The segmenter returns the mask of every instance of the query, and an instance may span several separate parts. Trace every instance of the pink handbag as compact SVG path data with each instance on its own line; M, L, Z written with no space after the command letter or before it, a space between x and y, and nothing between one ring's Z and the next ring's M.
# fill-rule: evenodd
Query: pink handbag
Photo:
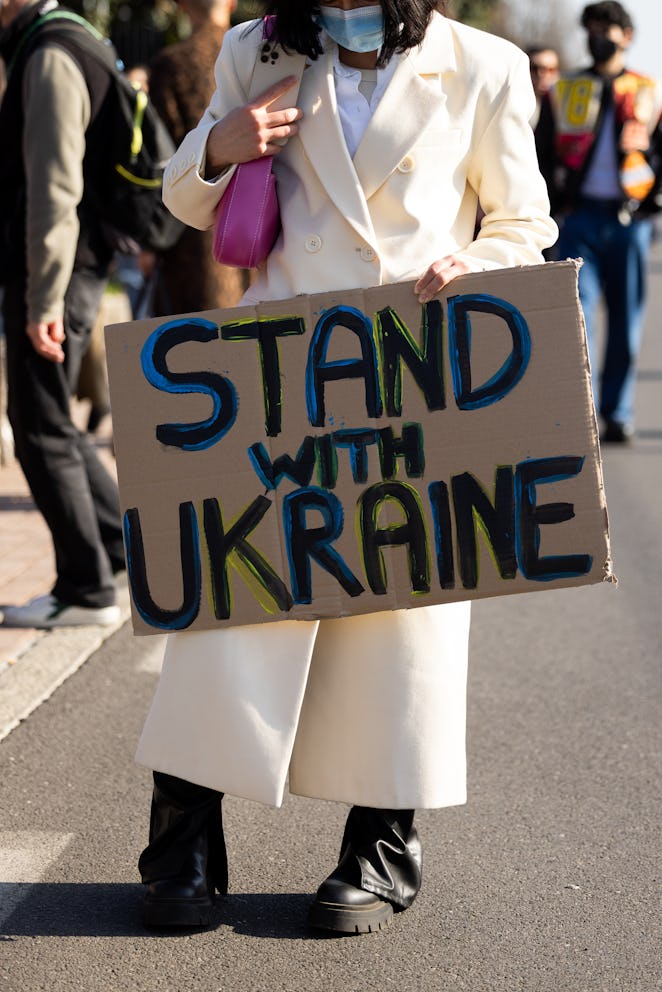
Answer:
M275 177L272 171L272 157L268 156L238 165L218 204L214 228L213 255L217 262L233 267L254 268L267 259L280 230L280 216ZM276 51L275 15L267 15L263 21L263 43L254 70L249 94L251 98L276 81L273 77L273 67L279 64L278 59L282 52ZM279 75L297 75L300 80L305 60L300 56L288 56L279 60L284 72Z
M252 268L262 263L271 251L280 230L280 216L271 156L239 164L218 205L214 229L213 256L217 262L233 267Z

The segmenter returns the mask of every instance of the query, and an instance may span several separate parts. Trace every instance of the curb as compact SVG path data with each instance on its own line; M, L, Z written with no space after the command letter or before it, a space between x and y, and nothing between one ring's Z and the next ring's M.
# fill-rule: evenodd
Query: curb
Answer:
M0 671L0 742L24 720L95 653L103 643L126 623L130 616L129 592L124 576L118 583L118 602L121 612L120 620L115 624L106 627L94 626L56 628L49 631L37 631L37 638L19 657L15 663Z

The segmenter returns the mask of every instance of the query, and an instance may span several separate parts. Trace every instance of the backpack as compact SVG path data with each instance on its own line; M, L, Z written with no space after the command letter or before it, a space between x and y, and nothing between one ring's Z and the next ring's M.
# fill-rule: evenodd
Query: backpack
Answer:
M77 52L87 56L108 75L109 84L98 119L91 121L87 134L88 147L84 164L86 199L102 221L105 236L111 247L130 251L132 241L143 248L160 251L173 247L185 226L173 217L162 202L162 183L165 166L175 150L175 146L149 98L142 89L134 87L124 74L112 46L83 18L68 10L56 9L37 18L21 40L21 50L31 39L30 52L41 38L55 41L76 59ZM90 83L85 67L81 66L89 89Z

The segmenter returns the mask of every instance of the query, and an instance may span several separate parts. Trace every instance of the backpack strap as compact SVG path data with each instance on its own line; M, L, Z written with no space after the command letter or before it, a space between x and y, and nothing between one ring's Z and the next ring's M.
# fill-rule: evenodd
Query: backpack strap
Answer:
M34 51L48 45L63 49L75 62L82 74L90 96L91 106L90 126L98 116L113 78L120 75L117 58L111 44L86 21L72 12L56 9L35 19L22 37L9 66L16 73L20 72Z
M86 20L73 12L60 9L56 9L36 18L22 36L6 68L6 76L8 81L21 54L25 51L29 41L43 33L44 37L55 37L55 32L43 32L46 26L55 22L73 23L86 30L87 35L103 45L104 49L108 48L109 59L104 62L105 67L112 65L116 67L116 62L103 36ZM75 37L84 37L78 30ZM90 44L87 50L92 52L94 47Z
M101 79L123 77L121 61L117 57L111 43L83 18L72 12L58 9L48 13L37 19L21 41L21 49L25 51L25 45L31 35L37 43L50 42L63 48L79 65L89 90L92 103L91 123L97 117L108 85L101 85ZM143 139L143 122L148 103L147 93L136 88L133 110L133 136L131 144L132 161L136 159L141 150ZM87 67L80 62L83 56L90 58L95 66L102 70L102 77L98 76L91 65ZM155 180L145 180L144 184L150 188L156 188L159 183ZM126 80L127 87L132 85Z

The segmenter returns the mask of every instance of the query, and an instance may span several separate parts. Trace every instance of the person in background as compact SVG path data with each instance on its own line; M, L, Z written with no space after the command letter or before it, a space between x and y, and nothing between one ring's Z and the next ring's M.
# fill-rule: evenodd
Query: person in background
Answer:
M180 8L190 18L191 35L185 40L162 49L152 62L150 73L150 97L177 146L198 122L213 94L213 68L237 0L178 0ZM248 285L248 272L219 265L212 257L212 232L186 227L176 244L170 249L156 255L153 290L151 297L151 315L159 316L233 306L237 303Z
M652 234L652 215L662 207L662 91L658 81L628 69L625 60L635 32L630 14L618 1L606 0L586 5L580 17L592 61L590 67L563 75L551 89L543 105L536 136L539 158L554 210L563 216L558 256L584 259L579 274L579 291L586 322L596 408L603 421L602 440L611 443L627 443L633 438L635 387L645 308L648 257ZM596 355L596 310L602 298L606 308L606 342L603 356Z
M120 618L114 575L125 566L117 484L99 460L91 442L72 422L70 404L100 304L112 253L86 195L83 163L92 108L107 83L100 79L93 95L77 59L62 47L31 34L32 43L22 44L38 18L59 7L55 0L2 0L0 11L0 52L8 69L8 84L0 109L0 274L4 282L3 310L7 357L8 411L17 456L36 503L50 529L54 545L57 576L52 592L23 605L5 609L4 624L29 627L116 623Z
M531 119L531 124L538 147L538 126L542 105L551 87L559 79L559 58L556 50L550 47L531 47L527 51L532 84L536 99L536 106L534 114ZM553 261L559 258L557 244L543 250L544 261ZM556 214L554 218L560 226L560 219Z
M549 91L550 87L559 79L559 55L553 47L532 47L527 50L532 83L536 99L536 110L531 122L532 128L536 129L540 115L540 111L543 99Z
M281 0L271 4L278 43L263 40L263 23L255 21L228 31L215 68L216 87L203 117L172 158L164 178L164 201L178 218L204 231L212 227L219 201L238 163L273 154L283 230L244 298L247 303L410 281L418 303L425 304L455 277L468 272L537 263L556 234L529 124L535 103L525 54L507 42L439 15L434 0L386 0L382 2ZM227 891L227 867L220 804L225 792L280 806L288 777L291 793L351 804L337 864L312 899L309 925L338 933L376 932L413 902L421 885L421 846L414 821L415 808L438 808L465 802L465 729L469 602L308 622L287 621L169 635L159 686L139 744L137 761L155 770L149 842L138 863L145 886L144 922L153 927L209 924L214 890ZM258 58L275 80L252 100L247 95ZM477 238L473 228L479 196L485 214ZM292 96L293 66L302 72L298 97ZM281 96L284 108L271 106Z
M113 275L125 291L131 311L132 319L138 320L152 315L152 303L155 260L155 253L142 247L132 239L125 239L121 250L117 250L113 265ZM134 87L148 94L150 89L149 70L146 65L137 64L126 68L125 75Z
M76 393L79 399L91 401L86 430L95 435L111 411L105 349L103 307L93 328L89 346L82 359ZM148 316L149 292L148 274L153 269L153 253L142 249L133 239L123 238L123 250L117 250L111 267L112 275L119 282L127 297L132 318L137 319ZM148 75L146 66L138 65L126 70L125 74L134 87L148 91Z

